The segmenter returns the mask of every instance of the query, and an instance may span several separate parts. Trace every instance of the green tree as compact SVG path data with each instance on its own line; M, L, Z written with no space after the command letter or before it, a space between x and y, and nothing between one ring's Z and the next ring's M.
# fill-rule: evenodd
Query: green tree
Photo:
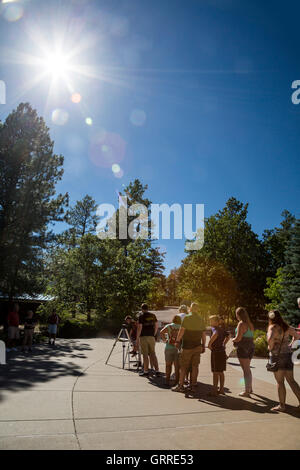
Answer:
M226 271L232 276L235 281L238 291L237 303L247 308L253 317L263 312L265 300L263 291L265 286L266 278L269 274L270 257L266 251L264 246L247 221L248 209L248 204L244 204L234 198L230 198L227 202L225 207L216 214L206 219L204 233L204 245L200 252L208 259L216 262L224 267ZM195 256L195 252L191 252L190 256Z
M300 311L297 304L297 298L300 297L300 219L296 219L294 227L291 231L291 236L285 255L286 264L283 269L283 280L282 284L283 288L282 296L282 300L280 307L283 312L286 319L293 324L298 325L300 322Z
M88 233L95 233L96 228L99 218L96 214L97 205L95 200L91 196L87 195L81 200L77 201L75 205L67 211L65 219L67 223L71 226L71 229L77 238L81 238Z
M291 237L291 231L295 223L295 217L288 210L284 210L281 215L283 219L280 224L280 227L276 227L270 230L265 230L263 233L263 244L266 250L269 255L270 265L270 275L274 277L278 268L285 266L285 253Z
M282 301L283 291L283 281L284 277L283 272L283 267L277 268L276 277L268 277L266 281L267 286L264 290L265 295L270 301L270 303L266 304L265 308L269 310L278 308Z
M43 258L44 250L53 237L53 233L47 228L51 222L62 220L64 210L64 206L67 202L67 195L60 194L55 197L55 186L62 176L63 157L53 153L53 142L50 138L49 131L44 121L28 103L22 104L8 115L4 123L0 125L0 290L11 298L15 295L24 293L31 294L40 292L44 289L43 274Z
M182 300L186 299L190 302L197 301L201 307L203 314L217 314L225 315L229 318L237 303L239 296L239 292L237 287L237 283L233 276L226 268L223 263L220 263L215 260L210 259L199 251L193 255L184 259L179 271L179 281L178 292Z

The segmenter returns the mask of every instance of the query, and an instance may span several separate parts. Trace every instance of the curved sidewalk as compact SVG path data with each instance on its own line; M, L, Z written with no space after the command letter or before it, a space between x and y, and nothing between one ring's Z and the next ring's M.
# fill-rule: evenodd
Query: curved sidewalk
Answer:
M213 398L206 396L211 389L210 352L202 356L200 368L198 393L195 398L187 398L182 394L163 388L163 378L149 380L138 376L136 372L121 369L122 349L121 344L117 344L107 366L105 361L113 345L112 339L100 339L84 340L58 340L58 348L54 350L45 345L37 347L34 355L25 357L18 353L10 354L7 366L0 366L0 449L172 449L300 449L300 444L298 436L300 412L293 407L297 405L295 397L288 391L288 404L287 413L275 414L268 411L277 402L275 383L270 383L272 374L265 372L269 376L263 376L263 368L258 365L251 370L259 369L260 379L255 378L253 400L239 397L241 373L240 367L234 364L235 360L229 359L226 375L226 386L229 390L225 397ZM157 347L160 369L164 370L164 346L161 342Z

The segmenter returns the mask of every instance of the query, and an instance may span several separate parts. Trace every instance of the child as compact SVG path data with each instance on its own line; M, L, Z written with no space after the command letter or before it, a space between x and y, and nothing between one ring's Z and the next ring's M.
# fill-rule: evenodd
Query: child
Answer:
M32 344L33 334L35 326L35 321L33 318L33 311L29 310L25 319L24 330L24 337L22 351L25 352L25 346L28 345L28 352L32 352L32 347L31 349Z
M48 324L49 324L48 328L49 338L49 345L51 345L51 339L53 340L52 345L55 346L55 341L57 333L57 328L59 321L59 316L57 315L55 310L54 309L48 320Z
M175 374L175 385L177 385L179 381L179 356L178 349L175 344L177 337L178 331L181 326L181 319L179 315L175 315L172 322L164 327L160 332L162 340L166 343L165 350L166 372L166 386L169 387L170 385L170 378L172 369L172 365L174 362Z
M211 351L211 369L213 373L213 385L214 389L212 393L209 394L212 396L217 396L219 392L219 394L225 395L224 389L224 385L225 379L224 372L226 369L226 359L227 359L225 346L229 339L229 334L225 331L224 326L217 315L209 317L213 333L209 342L208 347ZM218 390L218 385L220 382L220 387Z

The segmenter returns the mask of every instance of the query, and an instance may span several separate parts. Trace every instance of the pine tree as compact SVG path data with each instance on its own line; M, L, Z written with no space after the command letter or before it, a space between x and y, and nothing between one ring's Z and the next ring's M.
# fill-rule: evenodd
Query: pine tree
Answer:
M286 251L286 264L283 269L284 279L282 284L283 286L283 300L280 307L287 321L296 326L300 323L300 310L297 304L297 298L300 297L300 219L297 219L294 227L291 232L291 238Z
M67 201L67 195L55 194L55 185L61 179L63 172L63 156L53 154L53 142L50 138L49 131L44 121L28 103L21 103L18 108L10 113L3 124L0 123L0 291L12 298L17 294L33 294L43 291L43 262L44 250L53 236L52 232L48 230L48 225L54 221L62 220L64 206Z

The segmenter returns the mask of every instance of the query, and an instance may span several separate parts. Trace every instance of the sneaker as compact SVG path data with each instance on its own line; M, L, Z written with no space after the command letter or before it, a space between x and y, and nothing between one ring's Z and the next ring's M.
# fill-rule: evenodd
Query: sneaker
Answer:
M155 374L156 377L161 377L161 375L160 371L156 371Z
M185 391L184 387L178 384L178 385L172 388L172 391L177 392L185 393L186 389Z
M143 371L139 373L139 376L143 376L148 377L149 376L149 372L145 372Z

